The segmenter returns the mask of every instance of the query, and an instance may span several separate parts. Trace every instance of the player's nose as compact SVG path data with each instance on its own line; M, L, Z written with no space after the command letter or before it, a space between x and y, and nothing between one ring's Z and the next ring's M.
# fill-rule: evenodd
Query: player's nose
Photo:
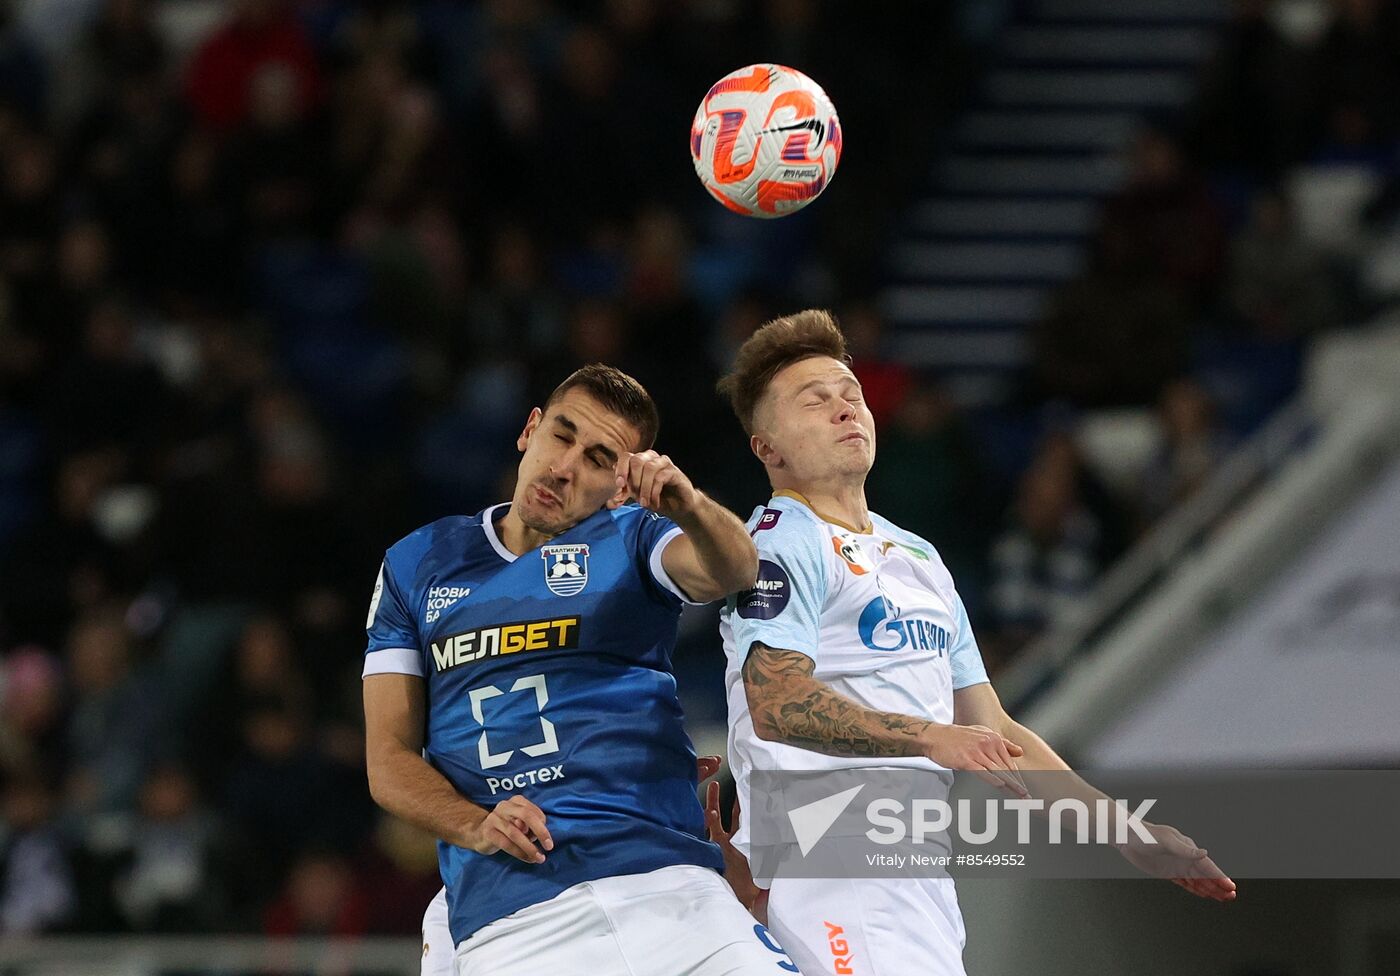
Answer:
M555 458L551 463L549 470L551 475L562 482L570 481L582 457L582 451L572 448Z

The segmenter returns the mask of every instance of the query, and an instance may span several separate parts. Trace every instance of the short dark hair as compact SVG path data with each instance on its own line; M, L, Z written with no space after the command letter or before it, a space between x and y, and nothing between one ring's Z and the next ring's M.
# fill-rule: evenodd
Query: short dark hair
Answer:
M718 391L727 398L746 433L754 434L753 419L756 408L774 377L786 366L809 358L822 356L849 363L844 336L831 312L823 309L809 309L768 321L757 330L741 345L732 370L717 383Z
M563 380L550 394L544 405L545 410L568 391L577 388L582 389L606 409L622 418L638 430L640 437L638 451L649 450L654 443L659 429L659 416L654 401L640 382L617 368L599 363L593 363L580 368Z

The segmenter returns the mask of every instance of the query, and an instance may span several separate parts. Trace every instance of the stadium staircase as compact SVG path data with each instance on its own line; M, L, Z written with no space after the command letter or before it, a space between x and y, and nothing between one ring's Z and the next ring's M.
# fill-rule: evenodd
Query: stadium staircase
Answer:
M1224 0L1031 0L1020 8L989 51L990 68L952 128L946 150L934 166L926 195L915 204L887 262L891 283L881 297L893 350L907 361L939 370L958 399L970 405L1000 400L1027 356L1026 334L1053 288L1080 273L1102 199L1121 185L1125 175L1124 151L1144 118L1178 109L1192 93L1194 81L1230 8Z

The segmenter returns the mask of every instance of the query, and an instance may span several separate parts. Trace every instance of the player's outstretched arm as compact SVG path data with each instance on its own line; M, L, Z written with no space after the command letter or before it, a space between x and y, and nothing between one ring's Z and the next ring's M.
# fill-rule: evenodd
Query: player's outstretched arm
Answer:
M684 533L669 543L662 553L662 564L670 578L693 600L706 603L753 585L758 569L757 551L741 519L699 491L669 457L648 450L620 457L616 467L618 488L624 488L645 508L674 520Z
M385 810L451 844L488 855L501 851L528 863L541 863L553 845L542 810L528 800L516 795L488 810L462 797L422 756L425 711L424 682L417 676L402 674L373 674L362 681L366 724L366 756L368 781L372 797Z
M981 683L954 691L954 721L982 724L1022 744L1024 753L1018 765L1030 774L1025 778L1033 796L1045 800L1047 807L1058 799L1079 799L1094 817L1099 809L1107 809L1112 817L1127 820L1127 810L1072 771L1060 755L1036 733L1012 719L1005 710L990 683ZM1143 822L1143 828L1153 837L1150 843L1133 830L1126 830L1127 843L1118 846L1123 857L1145 873L1170 880L1197 896L1223 901L1235 899L1236 885L1209 857L1207 852L1171 826ZM1056 771L1062 775L1036 776L1033 771ZM1110 827L1109 836L1120 836L1117 822ZM1103 808L1094 802L1101 799L1109 802Z
M757 641L751 647L742 670L748 704L757 736L834 756L887 757L924 756L949 769L970 770L994 784L1024 797L1025 789L1016 770L1016 760L1023 753L1016 742L987 727L971 725L944 725L912 716L869 709L839 693L815 677L815 661L801 652L774 648Z

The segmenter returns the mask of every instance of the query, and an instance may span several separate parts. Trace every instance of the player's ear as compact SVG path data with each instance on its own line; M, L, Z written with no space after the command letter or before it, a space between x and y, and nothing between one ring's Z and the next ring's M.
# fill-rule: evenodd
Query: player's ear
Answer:
M528 446L532 434L539 426L543 416L542 411L539 407L534 407L530 413L523 429L517 440L517 449L523 453Z
M775 447L765 440L761 435L756 434L750 437L750 448L754 455L767 467L782 467L783 462Z

